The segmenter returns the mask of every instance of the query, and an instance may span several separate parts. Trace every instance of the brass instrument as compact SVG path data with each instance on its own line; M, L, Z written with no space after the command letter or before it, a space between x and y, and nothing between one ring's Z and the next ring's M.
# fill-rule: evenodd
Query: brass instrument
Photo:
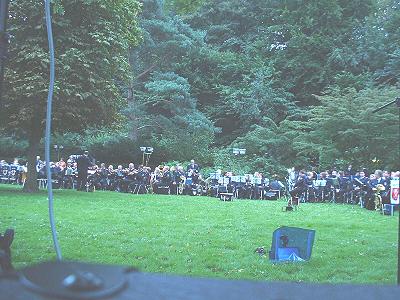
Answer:
M379 184L375 187L377 188L373 188L374 194L375 211L376 210L381 210L382 206L382 198L380 194L381 192L385 190L385 189L384 185L380 184Z

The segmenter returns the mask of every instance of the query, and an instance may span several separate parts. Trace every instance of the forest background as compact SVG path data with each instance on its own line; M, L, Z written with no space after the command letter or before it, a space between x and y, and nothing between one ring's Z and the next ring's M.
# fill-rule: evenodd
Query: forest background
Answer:
M350 164L355 167L400 169L398 157L399 125L398 108L394 105L374 114L372 110L400 96L400 1L388 0L169 0L104 0L54 0L53 4L54 32L56 47L56 83L54 105L54 121L52 143L65 146L61 156L80 153L87 148L99 162L121 164L142 162L141 145L154 147L150 165L195 159L207 170L219 168L240 173L260 171L268 175L277 174L284 175L288 167L327 169L332 167L343 168ZM11 0L10 6L9 32L11 36L0 115L0 158L8 160L18 157L33 162L35 155L43 153L43 131L48 80L48 53L42 1L23 1ZM234 157L231 148L247 148L245 156Z

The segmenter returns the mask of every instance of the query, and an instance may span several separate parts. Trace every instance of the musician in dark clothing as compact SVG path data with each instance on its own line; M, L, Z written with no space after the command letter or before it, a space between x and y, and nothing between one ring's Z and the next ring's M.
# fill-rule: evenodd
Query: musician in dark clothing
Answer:
M382 194L382 203L385 204L389 204L390 202L390 194L391 188L390 186L391 182L390 173L387 171L383 171L382 184L384 185L385 189L383 193Z
M170 169L171 180L170 187L170 193L173 194L177 194L178 185L180 181L180 176L178 171L177 171L175 166L172 166Z
M84 191L86 191L87 180L88 174L88 168L93 165L91 159L90 159L88 151L85 151L84 154L79 156L76 162L77 162L78 179L77 180L77 190Z
M147 185L148 187L150 184L150 175L149 168L142 166L144 165L139 165L137 172L136 178L136 182L137 186L136 190L134 190L134 192L136 191L136 193L141 194L146 193L147 189Z
M360 187L362 187L367 186L368 180L369 179L365 176L365 172L364 171L360 171L358 176L356 176L355 175L356 181Z
M307 177L305 173L306 172L302 170L300 171L293 189L290 191L290 195L295 198L299 198L300 195L307 190Z
M96 183L97 188L102 190L106 190L108 185L107 183L109 172L107 168L106 167L105 163L101 163L101 164L100 168L96 171L98 180Z
M344 202L348 202L350 198L350 194L352 190L353 186L350 178L349 172L345 172L341 171L340 170L338 179L339 187L339 191L338 195L337 195L340 200Z
M126 169L126 173L125 177L122 182L122 190L125 192L133 192L135 184L138 184L138 180L137 177L138 171L135 167L133 163L130 163L127 170Z
M123 181L127 173L127 170L123 169L123 167L122 165L118 165L117 169L115 171L115 183L116 181L115 191L121 192L123 191L122 189Z
M164 167L162 171L163 175L161 179L161 184L164 186L168 186L169 188L173 181L172 172L171 174L169 166L164 166Z
M200 175L199 172L200 171L194 170L192 172L188 173L188 177L191 177L192 179L193 184L198 184L199 182Z
M352 181L355 187L354 189L357 201L359 201L362 207L364 207L366 200L365 202L365 197L368 189L367 182L368 184L368 179L363 171L361 171L353 177L353 181Z
M372 210L375 208L375 204L374 202L375 198L375 194L376 186L378 185L378 181L375 175L374 174L370 174L369 179L367 182L367 184L366 191L367 189L366 198L366 202L365 206L368 210Z
M196 172L198 173L200 172L200 168L198 164L194 162L196 161L192 160L191 160L190 164L187 167L187 172L191 171L191 170Z
M116 171L113 166L114 165L109 165L107 169L108 173L107 178L107 189L113 191L115 190L117 186Z
M144 165L139 165L138 170L137 179L138 183L142 185L146 185L150 184L150 174L149 169L151 169L143 166Z
M312 167L311 174L312 172L312 177L311 179L310 177L311 181L313 181L318 179L318 175L315 167Z
M347 169L348 176L350 177L351 180L354 176L355 176L356 172L353 168L352 165L349 165Z

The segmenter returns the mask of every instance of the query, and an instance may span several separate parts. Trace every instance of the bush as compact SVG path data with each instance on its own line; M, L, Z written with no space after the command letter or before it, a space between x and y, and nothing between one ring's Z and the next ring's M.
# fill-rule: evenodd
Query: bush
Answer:
M24 157L28 146L28 142L25 140L19 140L14 137L4 136L0 136L0 159L3 159L10 163L16 157Z

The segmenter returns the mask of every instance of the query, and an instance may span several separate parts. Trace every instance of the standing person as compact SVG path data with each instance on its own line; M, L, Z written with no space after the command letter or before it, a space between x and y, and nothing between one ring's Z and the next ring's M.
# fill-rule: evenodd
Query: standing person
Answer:
M302 170L300 171L293 189L289 192L292 198L292 205L297 205L300 197L307 189L307 177L304 170Z
M84 154L79 156L77 160L77 169L78 175L77 186L77 190L85 191L86 189L88 173L88 169L92 164L92 163L89 157L89 152L84 150Z
M180 177L178 172L175 166L173 166L170 168L171 180L170 189L170 193L175 195L178 194L178 185L180 181Z
M38 174L42 168L44 163L43 162L40 158L40 156L37 156L36 161L36 170Z
M390 204L390 195L391 189L390 185L391 183L391 179L389 171L385 170L383 172L382 183L385 188L385 189L382 194L382 203L385 204Z
M288 177L287 182L288 180L288 186L289 192L294 189L294 186L296 182L298 175L298 173L294 166L293 168L288 169Z
M187 171L188 173L191 169L192 171L193 172L199 173L200 172L200 168L198 164L192 159L190 162L190 163L187 167Z
M375 194L376 188L378 184L378 181L375 175L374 173L370 174L369 179L367 183L367 188L366 203L365 208L369 210L374 210L375 208Z

